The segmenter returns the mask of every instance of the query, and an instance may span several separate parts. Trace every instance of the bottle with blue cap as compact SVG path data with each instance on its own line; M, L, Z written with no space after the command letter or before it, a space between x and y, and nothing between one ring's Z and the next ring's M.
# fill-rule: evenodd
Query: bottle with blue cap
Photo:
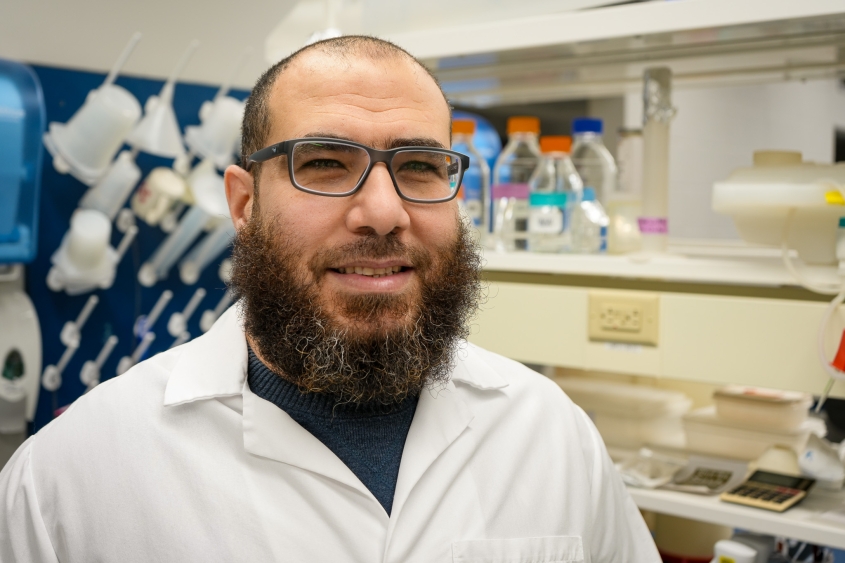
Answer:
M572 206L581 199L582 183L568 155L573 141L567 136L545 136L540 138L541 159L529 181L529 218L528 222L529 242L529 251L556 253L568 251L570 246L570 218Z
M585 187L592 187L598 200L606 202L608 197L615 193L618 174L618 170L615 160L603 142L603 120L595 118L582 117L572 121L573 143L571 158L582 180Z
M576 253L602 253L607 251L607 232L609 221L608 217L602 205L596 198L595 190L591 187L584 187L583 192L583 197L579 204L575 205L572 210L571 227L572 251Z

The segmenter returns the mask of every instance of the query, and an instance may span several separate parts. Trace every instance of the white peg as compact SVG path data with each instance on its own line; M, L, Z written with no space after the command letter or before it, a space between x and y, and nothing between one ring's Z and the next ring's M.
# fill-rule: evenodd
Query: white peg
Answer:
M204 332L208 332L219 317L228 307L232 301L233 296L231 290L227 290L222 297L213 310L207 310L203 312L200 322L200 327Z
M68 346L65 350L59 361L56 365L47 365L42 376L42 384L47 391L55 391L62 385L62 373L77 349L77 347Z
M98 303L100 299L95 295L90 295L75 321L69 321L64 324L60 334L60 340L65 346L77 348L80 346L81 336L81 330L88 319L91 313Z
M131 355L122 357L118 363L116 372L118 376L123 374L136 364L145 353L155 339L155 334L151 332L146 332L141 341Z
M104 85L109 85L113 84L120 71L142 37L141 32L135 32L130 39L128 43L108 74L104 82Z
M132 225L127 228L123 237L116 250L116 263L119 263L122 258L130 245L134 239L138 232L138 226Z
M174 341L170 347L171 349L181 345L187 342L191 337L189 332L183 331Z
M182 312L173 313L168 322L168 331L172 336L177 337L184 333L187 328L187 324L189 320L206 294L206 290L202 288L198 288L189 301Z
M101 371L103 365L110 355L118 341L118 337L112 334L106 341L95 359L86 361L81 370L80 375L81 381L85 384L89 390L99 384Z
M172 298L173 294L171 290L164 290L160 296L149 314L145 316L143 315L137 319L134 328L134 335L141 338L146 332L150 331L164 309Z

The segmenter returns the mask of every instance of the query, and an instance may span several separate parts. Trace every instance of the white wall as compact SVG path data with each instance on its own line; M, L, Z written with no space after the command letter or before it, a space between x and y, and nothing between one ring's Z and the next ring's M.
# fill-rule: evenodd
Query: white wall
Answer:
M831 162L834 154L834 131L836 127L845 128L845 89L834 79L800 82L785 82L761 85L677 90L673 94L673 103L679 111L672 123L670 165L670 233L672 237L697 238L738 238L730 219L712 212L710 202L713 182L725 178L734 168L751 165L753 151L763 149L801 150L805 159L820 162ZM639 94L628 94L625 100L625 126L637 127L642 125L642 102Z
M193 38L202 43L179 80L211 84L223 83L245 46L253 46L252 55L235 83L239 87L250 88L267 65L264 59L264 39L294 5L295 0L204 1L194 0L0 0L0 57L31 63L107 72L135 30L145 34L124 70L128 74L159 78L167 77L181 53Z

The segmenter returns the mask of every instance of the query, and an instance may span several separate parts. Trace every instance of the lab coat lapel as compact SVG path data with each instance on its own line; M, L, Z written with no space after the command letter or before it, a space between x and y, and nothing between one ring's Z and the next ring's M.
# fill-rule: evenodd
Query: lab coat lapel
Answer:
M399 514L413 489L428 469L437 459L464 431L469 425L474 415L468 404L459 396L453 382L449 381L445 388L422 391L415 415L406 440L396 487L392 512L392 521Z
M248 384L243 385L243 423L244 445L247 452L306 470L327 477L357 490L378 505L378 501L345 464L325 445L291 418L287 413L275 405L255 395L249 388Z

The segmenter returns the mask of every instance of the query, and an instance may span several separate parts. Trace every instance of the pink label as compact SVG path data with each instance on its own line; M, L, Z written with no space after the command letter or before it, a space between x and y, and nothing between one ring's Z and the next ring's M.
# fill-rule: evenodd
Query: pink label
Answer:
M638 219L639 229L642 234L668 234L668 220L665 218L641 217Z
M528 199L530 190L528 184L522 183L505 183L492 186L492 197L495 199L505 198Z

